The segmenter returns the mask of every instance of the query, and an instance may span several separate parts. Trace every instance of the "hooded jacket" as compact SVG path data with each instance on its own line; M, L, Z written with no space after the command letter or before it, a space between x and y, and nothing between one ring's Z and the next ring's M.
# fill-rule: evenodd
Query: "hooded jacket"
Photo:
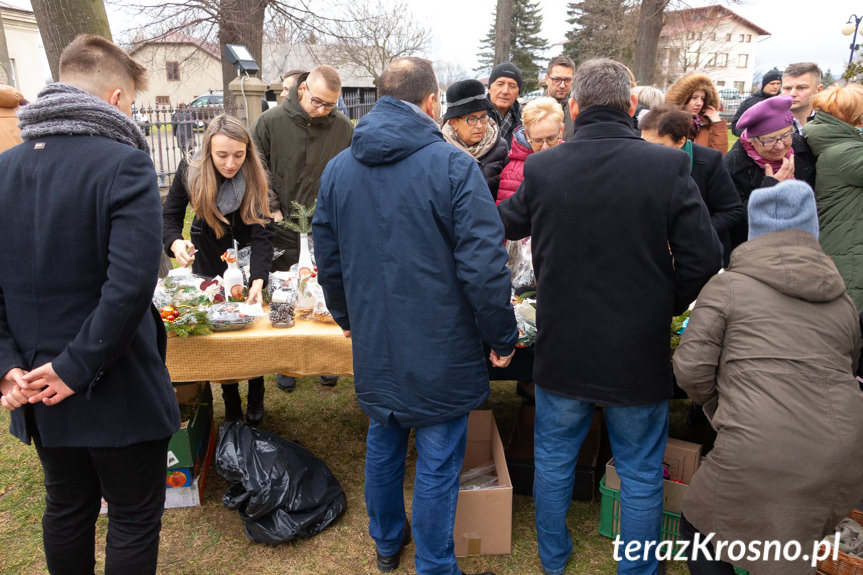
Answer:
M699 115L703 123L703 127L699 131L693 141L697 144L715 149L725 155L728 151L727 123L723 120L714 124L703 112L704 108L713 107L718 111L720 107L720 99L713 83L707 75L691 73L681 77L668 88L665 98L665 102L683 109L689 101L693 93L697 90L704 90L705 96L702 111Z
M832 257L858 310L863 310L863 135L849 124L823 111L818 111L813 119L804 126L804 136L816 158L815 189L820 228L820 241L825 253Z
M727 272L714 277L701 292L673 360L677 382L696 403L702 404L717 433L716 445L694 475L683 501L683 514L701 533L716 533L716 540L799 541L805 548L829 533L863 495L863 396L854 375L860 349L860 330L857 313L835 266L810 233L792 229L761 235L735 249ZM743 559L734 565L764 575L815 572L806 562L753 563Z
M385 95L357 125L350 148L333 159L323 173L313 225L319 279L332 317L344 330L351 330L356 394L361 407L372 419L385 424L393 417L403 427L418 427L451 421L483 403L490 393L482 341L503 356L511 353L518 334L510 299L510 275L506 265L503 229L479 166L470 156L446 142L434 122L400 100Z
M22 94L9 85L0 84L0 153L18 144L22 141L19 135L18 120L16 113L19 103L23 98Z
M263 113L256 122L252 131L253 140L268 167L270 176L270 209L274 212L279 209L285 219L290 217L291 201L296 201L310 207L316 199L321 175L327 163L337 154L350 145L353 126L350 120L341 113L334 110L329 114L321 117L312 117L299 105L298 87L294 86L282 104ZM274 262L273 267L279 270L286 270L299 259L299 235L276 225L275 247L286 250L284 254Z

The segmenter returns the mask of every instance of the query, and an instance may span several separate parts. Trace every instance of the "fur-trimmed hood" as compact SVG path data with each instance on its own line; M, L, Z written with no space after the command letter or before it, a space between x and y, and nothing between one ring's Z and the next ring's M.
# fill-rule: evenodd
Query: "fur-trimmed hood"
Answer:
M682 76L669 87L666 93L665 102L676 106L682 109L690 99L692 94L699 89L705 91L705 97L704 108L712 106L718 110L720 105L718 93L711 79L703 74L689 73Z

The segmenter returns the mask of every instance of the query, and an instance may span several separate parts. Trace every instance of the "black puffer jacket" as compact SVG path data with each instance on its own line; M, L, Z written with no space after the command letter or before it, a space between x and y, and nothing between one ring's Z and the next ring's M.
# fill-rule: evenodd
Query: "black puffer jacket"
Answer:
M743 218L731 229L731 250L748 239L748 200L751 193L755 189L774 186L779 182L775 178L766 176L764 171L754 160L749 157L740 140L738 140L724 157L725 165L737 189L744 208ZM795 179L803 181L814 187L815 181L815 159L808 145L802 136L794 133L792 143L795 171Z
M740 104L730 125L731 130L734 135L739 137L742 133L743 130L737 128L737 123L744 112L753 106L773 96L766 94L761 90L759 90L746 99Z
M497 141L491 149L483 156L477 159L492 195L496 201L497 197L501 173L508 160L508 150L507 143L500 136Z

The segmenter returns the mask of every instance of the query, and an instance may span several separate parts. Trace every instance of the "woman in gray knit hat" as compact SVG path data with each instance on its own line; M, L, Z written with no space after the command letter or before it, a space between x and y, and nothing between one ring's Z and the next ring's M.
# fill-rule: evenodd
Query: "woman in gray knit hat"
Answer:
M752 192L749 201L749 240L733 251L727 272L714 276L701 292L674 357L674 371L679 384L695 402L701 403L717 434L715 445L691 480L682 504L681 535L691 541L713 534L714 549L739 540L750 550L753 542L778 541L781 549L802 548L796 561L786 557L729 557L730 546L718 563L689 555L690 574L733 574L732 563L759 575L814 575L813 548L848 513L863 494L863 393L855 377L861 342L858 314L834 263L820 248L815 199L811 187L802 181L788 180Z

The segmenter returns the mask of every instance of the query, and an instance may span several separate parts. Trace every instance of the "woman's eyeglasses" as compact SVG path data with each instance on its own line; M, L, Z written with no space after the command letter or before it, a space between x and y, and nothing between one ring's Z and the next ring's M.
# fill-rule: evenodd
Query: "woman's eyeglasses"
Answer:
M781 141L787 145L792 139L793 130L788 132L777 137L765 139L757 136L755 137L763 146L772 147Z
M487 124L488 120L488 114L480 116L466 116L462 118L468 125L472 127L477 125L477 123Z

